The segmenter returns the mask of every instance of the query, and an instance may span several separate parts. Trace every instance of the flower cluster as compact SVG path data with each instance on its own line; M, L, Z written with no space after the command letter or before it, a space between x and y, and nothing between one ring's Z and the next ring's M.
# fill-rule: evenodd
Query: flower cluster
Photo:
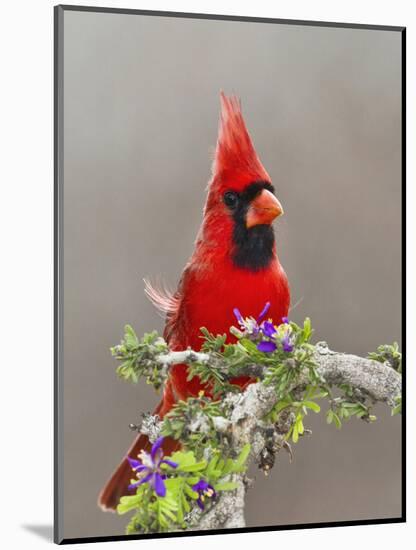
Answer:
M152 487L158 496L163 497L166 495L166 488L164 482L167 476L166 474L162 473L161 466L163 463L173 468L177 468L178 464L163 457L163 451L162 446L164 438L160 436L155 442L152 447L150 454L143 451L138 455L139 460L134 459L127 457L129 463L138 478L138 481L129 485L129 489L133 489L136 488L142 484L147 483Z
M262 352L267 353L271 353L279 349L288 353L293 351L294 347L294 340L291 327L287 317L282 317L280 325L274 325L272 319L264 319L270 308L270 302L267 302L257 319L250 317L243 318L240 312L236 307L233 311L239 325L240 329L239 333L240 337L245 337L257 342L257 349Z
M198 495L197 503L200 509L204 511L205 505L204 503L207 496L209 498L215 499L216 493L212 485L208 484L205 480L201 479L196 484L191 487Z
M139 460L134 459L127 457L128 462L138 478L138 481L129 485L130 490L147 483L152 487L158 497L166 497L166 487L164 481L168 476L162 471L161 466L163 464L175 469L179 466L177 463L165 458L164 457L162 446L164 438L163 436L157 439L153 445L150 454L142 450L138 456ZM197 483L192 486L192 490L198 494L196 501L200 509L204 511L206 498L216 499L216 493L213 486L201 478Z

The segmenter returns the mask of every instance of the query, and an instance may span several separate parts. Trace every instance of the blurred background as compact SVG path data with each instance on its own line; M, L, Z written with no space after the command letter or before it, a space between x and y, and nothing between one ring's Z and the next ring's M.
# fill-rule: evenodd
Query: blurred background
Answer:
M191 252L200 221L217 133L220 89L241 96L246 122L259 155L272 178L286 215L276 223L278 252L292 287L292 319L299 322L307 315L311 317L317 340L326 340L333 349L364 355L383 343L400 342L401 326L401 36L399 32L159 17L66 11L64 17L64 373L64 476L63 505L65 538L124 534L127 517L101 512L96 505L97 494L134 438L127 425L155 407L159 399L145 383L133 386L117 379L109 348L120 340L125 322L133 325L139 335L152 329L163 330L163 320L144 296L142 277L161 277L174 288ZM286 453L281 453L269 478L252 468L255 484L247 496L246 525L259 526L397 517L401 514L401 421L381 406L375 410L379 420L371 425L353 419L339 431L325 423L325 416L309 414L306 425L314 432L295 445L292 465Z

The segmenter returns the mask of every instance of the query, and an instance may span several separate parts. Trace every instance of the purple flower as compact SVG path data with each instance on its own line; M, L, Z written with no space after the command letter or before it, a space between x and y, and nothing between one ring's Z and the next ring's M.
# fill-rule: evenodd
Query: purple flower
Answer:
M244 327L244 319L241 314L241 313L238 308L234 308L233 311L234 314L239 324L243 329Z
M276 351L277 347L276 343L272 341L264 340L259 343L258 342L257 348L258 350L264 353L271 353L275 351Z
M267 353L272 353L278 349L278 343L280 343L284 352L292 352L294 348L294 344L291 336L292 332L287 317L282 317L282 325L286 325L284 330L283 337L281 331L278 331L271 321L264 321L260 327L261 333L263 337L262 341L257 344L257 349L262 352Z
M267 313L270 308L270 302L267 302L257 318L257 320L252 317L243 318L241 313L238 308L234 308L233 312L236 318L241 329L248 335L253 337L257 337L261 329L260 323Z
M290 336L291 336L289 331L286 331L285 335L284 336L281 341L283 351L288 352L292 352L294 348L294 346Z
M166 495L166 488L164 482L167 476L162 474L161 467L162 464L166 464L172 468L177 468L178 464L172 461L163 458L163 451L162 446L164 438L160 436L155 442L152 447L150 454L143 451L140 452L138 456L140 460L133 459L129 457L126 457L132 469L136 474L138 478L138 481L129 485L130 490L139 486L142 484L147 483L152 487L158 496L163 497Z
M277 350L280 344L284 352L292 352L294 348L294 344L291 338L291 329L288 317L281 317L282 325L286 325L286 330L282 333L273 323L271 319L263 320L270 308L270 302L267 302L257 319L250 317L244 318L241 313L236 307L233 311L235 316L242 331L239 333L239 337L247 337L257 342L257 349L264 353L272 353Z
M270 302L267 302L265 305L258 318L258 323L260 323L262 319L263 319L270 308L271 304Z
M196 484L192 486L193 490L198 493L197 503L201 510L204 510L205 507L204 502L206 497L211 498L216 498L216 493L213 487L204 480L200 479Z
M268 321L264 321L262 324L261 329L264 335L270 338L274 337L277 331L275 327L272 322Z

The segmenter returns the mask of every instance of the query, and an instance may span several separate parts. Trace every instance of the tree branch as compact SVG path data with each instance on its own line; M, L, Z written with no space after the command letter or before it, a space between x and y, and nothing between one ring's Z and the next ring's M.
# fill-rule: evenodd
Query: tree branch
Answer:
M230 393L224 399L230 412L228 422L221 417L222 425L224 430L231 428L231 445L238 451L248 442L251 446L251 459L260 464L265 473L273 466L275 455L283 448L290 449L285 437L293 423L293 414L283 415L270 434L270 426L261 420L273 407L277 401L276 393L273 387L267 386L261 382L249 385L243 393ZM401 375L386 362L384 364L377 361L352 355L331 351L324 341L315 345L314 359L317 365L317 371L327 385L343 386L348 385L353 391L374 402L381 402L393 407L396 399L401 395ZM244 499L247 486L247 481L244 475L234 475L233 480L238 482L238 490L221 494L206 513L202 515L198 514L190 523L189 529L194 530L219 529L245 526L244 513ZM158 357L158 362L166 369L176 364L208 363L212 361L226 376L227 363L216 356L191 350L169 352ZM265 371L264 366L252 364L245 367L239 373L262 379ZM152 439L156 437L155 424L151 417L146 423L153 428L142 426L142 431L149 434ZM305 385L307 380L301 376L293 392Z
M327 383L337 385L346 384L365 393L375 402L382 402L394 407L395 398L401 395L402 379L401 375L390 366L388 362L383 363L349 354L339 353L329 350L325 342L321 342L316 345L315 355L315 359L318 365L318 373L325 379Z
M315 360L318 365L318 372L328 384L340 385L347 384L363 392L377 402L383 402L393 407L396 396L401 395L401 376L387 363L382 363L350 354L346 354L330 350L325 342L318 342L315 347ZM158 362L162 365L168 367L178 364L208 363L213 359L209 353L196 352L189 349L184 351L174 351L158 356ZM261 365L252 364L239 369L239 376L251 376L262 380L265 368ZM227 379L228 362L221 362L215 356L215 366L222 371Z

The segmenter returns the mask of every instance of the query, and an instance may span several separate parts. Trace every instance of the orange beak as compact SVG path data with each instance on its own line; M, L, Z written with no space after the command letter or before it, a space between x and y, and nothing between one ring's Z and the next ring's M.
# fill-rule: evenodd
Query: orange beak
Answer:
M263 189L260 194L251 203L246 216L246 227L249 228L258 225L266 225L271 224L274 219L284 213L281 205L277 198L269 191L265 189Z

